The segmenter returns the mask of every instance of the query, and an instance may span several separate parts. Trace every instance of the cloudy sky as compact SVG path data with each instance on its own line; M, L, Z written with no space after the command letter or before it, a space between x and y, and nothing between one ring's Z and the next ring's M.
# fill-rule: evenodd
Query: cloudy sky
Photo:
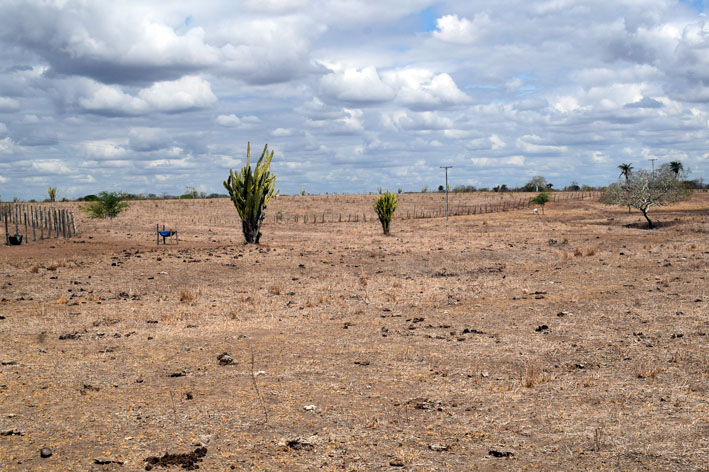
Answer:
M543 175L558 188L572 183L603 185L618 178L617 164L631 162L637 169L677 159L693 172L689 177L709 179L709 32L702 0L506 0L490 1L366 0L117 1L84 0L0 0L0 199L42 199L48 186L58 186L58 195L72 198L101 190L180 194L190 185L203 192L224 192L222 184L230 168L242 167L248 140L259 153L265 143L275 150L273 167L281 193L368 192L381 187L416 191L444 183L441 165L451 165L450 185L522 185L535 175Z

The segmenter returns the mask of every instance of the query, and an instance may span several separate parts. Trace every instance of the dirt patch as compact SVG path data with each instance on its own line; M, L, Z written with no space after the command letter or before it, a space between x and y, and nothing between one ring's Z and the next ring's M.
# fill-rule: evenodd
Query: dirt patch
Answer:
M200 468L198 464L207 455L207 447L197 447L194 451L189 453L173 454L167 453L160 457L152 456L144 459L145 464L146 462L145 470L151 470L155 467L173 467L178 466L187 470L196 470Z
M190 463L205 470L457 470L702 470L708 461L709 336L709 194L697 194L687 203L654 211L657 222L673 222L652 231L627 225L645 221L639 213L587 201L549 202L542 217L524 210L457 217L394 220L391 237L384 237L377 219L357 222L273 223L270 207L260 247L244 246L230 201L140 202L112 221L76 221L82 232L79 239L0 247L0 456L7 471L137 470L162 464L177 469ZM372 196L279 197L282 213L321 214L331 208L361 214L370 211ZM156 222L179 230L180 244L155 245ZM402 195L411 213L441 201L441 195ZM210 452L193 461L196 444ZM52 449L52 457L39 457L42 448ZM160 456L155 451L193 451Z

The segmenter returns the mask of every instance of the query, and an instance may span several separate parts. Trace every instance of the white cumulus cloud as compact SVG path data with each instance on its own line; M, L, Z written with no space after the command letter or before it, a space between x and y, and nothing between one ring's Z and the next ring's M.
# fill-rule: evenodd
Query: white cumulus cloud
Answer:
M374 103L387 101L393 99L396 93L391 87L382 81L375 67L366 67L361 70L354 68L347 68L340 72L334 72L324 76L321 80L321 90L323 94L329 97L348 102Z
M157 82L148 88L141 89L136 96L123 92L119 86L105 85L97 85L89 95L79 100L80 106L88 111L106 114L114 114L137 115L155 112L180 112L210 107L217 102L217 98L212 91L209 82L199 77L187 76L174 81L167 81Z
M219 115L216 119L216 123L221 126L226 127L238 127L241 123L239 117L234 114L227 115Z
M433 33L434 38L450 43L467 44L474 42L491 22L489 16L485 12L476 14L472 21L466 18L461 18L456 15L448 15L440 17L436 21L437 29Z

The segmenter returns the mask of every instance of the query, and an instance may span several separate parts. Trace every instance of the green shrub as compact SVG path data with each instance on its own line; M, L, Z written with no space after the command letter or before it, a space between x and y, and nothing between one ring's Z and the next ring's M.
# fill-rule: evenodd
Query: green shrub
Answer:
M542 213L544 210L544 205L550 200L550 196L549 192L545 191L543 191L534 197L530 198L530 202L534 204L539 205L542 207Z
M123 193L102 191L96 196L96 200L92 201L86 205L79 207L85 212L89 218L108 218L112 219L129 207L128 203L124 201L124 197Z
M378 198L374 206L376 212L382 225L383 231L386 236L390 233L390 224L398 204L398 200L395 194L390 192L388 190Z

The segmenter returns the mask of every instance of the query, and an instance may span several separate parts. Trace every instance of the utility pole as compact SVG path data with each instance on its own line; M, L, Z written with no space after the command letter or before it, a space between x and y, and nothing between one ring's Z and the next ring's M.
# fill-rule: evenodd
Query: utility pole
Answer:
M439 167L445 169L445 194L446 192L445 201L445 207L446 219L447 221L449 216L448 207L448 169L454 167L452 166L441 166Z
M659 158L650 158L647 160L650 160L652 164L652 177L654 180L654 162Z

